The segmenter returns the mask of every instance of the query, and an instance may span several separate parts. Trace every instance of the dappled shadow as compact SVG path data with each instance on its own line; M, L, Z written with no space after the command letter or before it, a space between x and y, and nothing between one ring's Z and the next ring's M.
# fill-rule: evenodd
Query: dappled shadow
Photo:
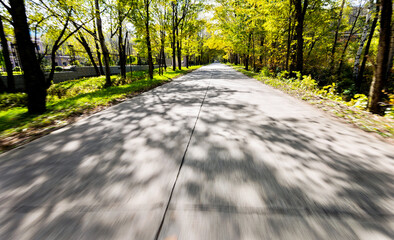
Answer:
M211 65L202 69L99 113L61 130L0 156L0 238L9 239L125 239L153 239L161 220L186 147L205 95L208 90L176 187L161 237L165 237L173 233L181 239L220 239L303 238L354 238L361 231L390 238L394 232L389 226L393 213L394 177L393 148L367 136L363 133L334 122L310 108L222 65Z
M207 71L196 71L188 75L188 80L181 78L78 122L70 127L62 129L24 146L0 156L0 239L44 239L48 238L58 239L93 238L108 239L127 237L131 239L152 239L159 225L183 155L208 85Z
M181 239L312 239L356 239L361 237L391 239L394 235L394 148L362 132L334 121L316 110L265 86L258 86L254 80L234 80L222 81L214 75L209 93L202 109L177 185L166 222L161 237L176 235Z

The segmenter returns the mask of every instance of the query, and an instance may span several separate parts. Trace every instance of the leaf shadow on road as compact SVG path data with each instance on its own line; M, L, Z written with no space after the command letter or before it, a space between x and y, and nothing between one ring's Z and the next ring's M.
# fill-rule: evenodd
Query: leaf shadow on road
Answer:
M187 232L185 239L203 239L203 234L210 234L206 239L259 239L263 232L273 238L285 238L308 230L317 238L324 238L337 227L335 221L328 225L326 218L340 218L344 234L357 234L354 226L386 236L393 236L393 229L388 225L393 213L392 204L394 192L393 159L385 148L374 142L363 142L355 132L338 130L336 125L319 118L309 117L301 118L269 114L268 110L241 95L256 91L257 86L234 87L243 77L227 70L211 72L212 79L227 80L230 87L223 87L212 82L192 138L169 210L176 218L166 218L163 234L182 229ZM0 156L0 239L114 239L118 238L139 239L152 239L158 228L203 99L210 81L206 72L195 71L185 80L179 80L162 86L31 143ZM347 148L346 143L359 142L359 147ZM203 220L199 228L192 225L198 219ZM381 150L381 154L371 152L372 147ZM177 211L186 212L191 215L179 215ZM276 216L290 216L284 220ZM267 102L268 108L275 104ZM305 217L291 220L301 215ZM354 223L347 219L357 219ZM199 212L206 213L198 217Z
M189 75L187 81L181 79L162 86L109 109L94 115L75 124L0 156L0 239L73 239L77 238L90 239L111 239L128 237L132 239L152 239L159 225L183 155L208 85L203 73L196 71ZM196 83L189 79L201 79Z
M394 163L393 148L341 123L333 121L320 112L306 112L290 104L298 104L294 99L284 103L277 98L283 98L282 94L267 87L255 98L245 98L243 93L257 91L258 85L241 87L237 90L225 87L235 81L234 85L240 86L238 78L219 83L210 90L201 112L174 194L170 209L170 217L166 220L162 237L175 235L182 239L358 239L363 237L389 239L394 236Z

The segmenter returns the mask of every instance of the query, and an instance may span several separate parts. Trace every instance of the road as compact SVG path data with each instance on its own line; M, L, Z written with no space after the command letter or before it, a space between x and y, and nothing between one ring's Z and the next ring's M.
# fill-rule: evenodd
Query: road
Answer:
M133 98L0 156L0 239L164 239L207 240L225 239L394 239L394 147L358 129L340 122L311 106L220 64L211 64L167 84Z

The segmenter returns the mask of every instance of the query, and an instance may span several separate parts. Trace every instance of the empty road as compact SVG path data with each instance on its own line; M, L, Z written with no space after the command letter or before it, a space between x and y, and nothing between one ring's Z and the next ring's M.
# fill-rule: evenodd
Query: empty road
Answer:
M200 240L305 239L394 239L394 147L354 127L341 123L315 108L245 76L222 64L211 64L169 83L133 98L0 156L0 239L131 239Z

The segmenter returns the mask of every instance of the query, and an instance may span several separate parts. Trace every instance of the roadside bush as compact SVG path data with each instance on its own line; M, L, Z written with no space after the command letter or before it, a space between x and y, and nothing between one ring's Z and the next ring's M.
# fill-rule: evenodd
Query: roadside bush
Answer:
M13 68L13 71L16 72L20 72L21 70L22 69L18 66L17 66Z
M266 67L264 67L261 69L260 76L264 77L268 77L272 75L271 74L268 68Z
M55 71L59 72L64 70L63 69L61 66L56 66L55 69Z
M0 97L0 108L1 110L5 110L14 107L25 107L27 104L27 94L25 93L7 93L5 94L1 94Z
M60 85L53 84L48 88L47 92L48 96L56 96L60 99L66 96L67 95L67 91L68 89Z
M330 85L325 86L317 92L317 94L328 98L337 101L341 101L342 99L341 97L337 95L336 86L335 82Z
M288 71L284 70L285 71L281 71L281 72L277 74L277 77L282 80L287 79L288 79L290 75Z
M367 107L368 101L368 97L366 95L362 94L355 94L353 98L347 103L347 105L352 106L353 106L362 110L365 110Z
M304 75L302 80L301 81L301 87L305 90L315 90L317 85L316 81L309 75L310 76L306 76Z

